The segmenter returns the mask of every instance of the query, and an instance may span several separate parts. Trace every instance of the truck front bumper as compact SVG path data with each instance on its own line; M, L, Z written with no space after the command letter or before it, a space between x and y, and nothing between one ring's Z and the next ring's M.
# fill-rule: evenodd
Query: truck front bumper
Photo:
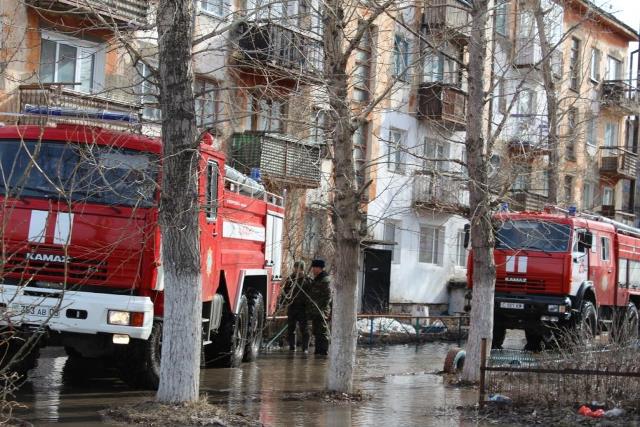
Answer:
M17 327L37 327L44 326L49 330L64 333L96 334L101 333L128 335L128 337L147 340L151 332L154 314L152 301L147 297L75 291L65 291L42 288L0 284L0 309L4 311L1 323ZM144 313L144 318L141 326L116 325L108 323L108 312L110 311L119 311Z
M495 301L494 312L496 323L503 326L507 329L536 329L552 325L562 326L571 321L572 313L572 307L570 298L559 296L523 295L518 295L495 293Z

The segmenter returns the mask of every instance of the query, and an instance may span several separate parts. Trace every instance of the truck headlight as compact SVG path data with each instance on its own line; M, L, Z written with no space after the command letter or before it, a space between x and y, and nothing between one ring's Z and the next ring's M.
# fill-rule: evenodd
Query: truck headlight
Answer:
M547 311L550 313L556 313L560 312L560 308L559 305L555 304L550 304L549 306L548 304Z
M143 326L144 322L144 312L133 312L114 310L109 310L108 313L107 323L112 325L127 326Z

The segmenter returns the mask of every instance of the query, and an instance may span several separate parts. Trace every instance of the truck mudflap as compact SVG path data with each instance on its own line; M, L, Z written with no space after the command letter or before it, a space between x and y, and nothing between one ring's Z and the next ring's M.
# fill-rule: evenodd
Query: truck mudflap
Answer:
M132 338L147 340L151 332L154 314L152 301L147 297L74 291L64 291L24 286L0 285L0 308L6 312L1 322L15 327L28 326L39 326L45 324L47 329L58 332L68 332L86 334L108 333L113 334L125 334ZM123 324L127 317L137 320L131 322L136 326ZM109 323L109 311L116 313L113 317ZM129 316L121 313L144 313Z
M563 325L570 321L572 314L571 298L560 296L518 295L495 293L495 299L494 312L496 323L507 329L524 329L532 327L539 327L545 324Z

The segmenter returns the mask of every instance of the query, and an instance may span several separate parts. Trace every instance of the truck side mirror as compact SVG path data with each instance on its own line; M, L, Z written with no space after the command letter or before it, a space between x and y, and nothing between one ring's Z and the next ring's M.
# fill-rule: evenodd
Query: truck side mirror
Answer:
M464 236L463 245L465 249L469 249L468 248L470 241L470 224L465 224L464 227Z

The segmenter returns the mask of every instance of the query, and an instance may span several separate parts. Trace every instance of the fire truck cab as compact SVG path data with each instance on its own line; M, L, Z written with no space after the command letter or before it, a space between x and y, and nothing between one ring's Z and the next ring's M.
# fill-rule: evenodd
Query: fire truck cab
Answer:
M592 335L603 329L610 331L623 325L627 335L638 336L638 308L640 304L640 230L600 216L548 209L543 212L502 212L494 216L496 231L494 256L496 269L493 348L501 348L507 329L521 329L525 331L528 349L537 350L555 331L572 329ZM473 265L471 252L469 259L468 282L472 287Z
M62 345L72 357L107 359L117 365L128 382L145 387L157 387L158 381L163 312L162 240L158 223L159 190L162 149L161 140L99 127L59 124L55 126L28 125L0 127L0 203L2 262L0 292L3 328L26 340L11 340L8 345L10 355L28 344L26 361L18 365L28 370L37 356L38 347L44 345ZM273 313L279 291L281 240L284 211L282 198L266 192L262 185L225 165L225 156L213 148L211 136L206 135L200 143L199 186L201 201L199 216L202 287L202 338L205 363L233 367L258 356L266 314Z

